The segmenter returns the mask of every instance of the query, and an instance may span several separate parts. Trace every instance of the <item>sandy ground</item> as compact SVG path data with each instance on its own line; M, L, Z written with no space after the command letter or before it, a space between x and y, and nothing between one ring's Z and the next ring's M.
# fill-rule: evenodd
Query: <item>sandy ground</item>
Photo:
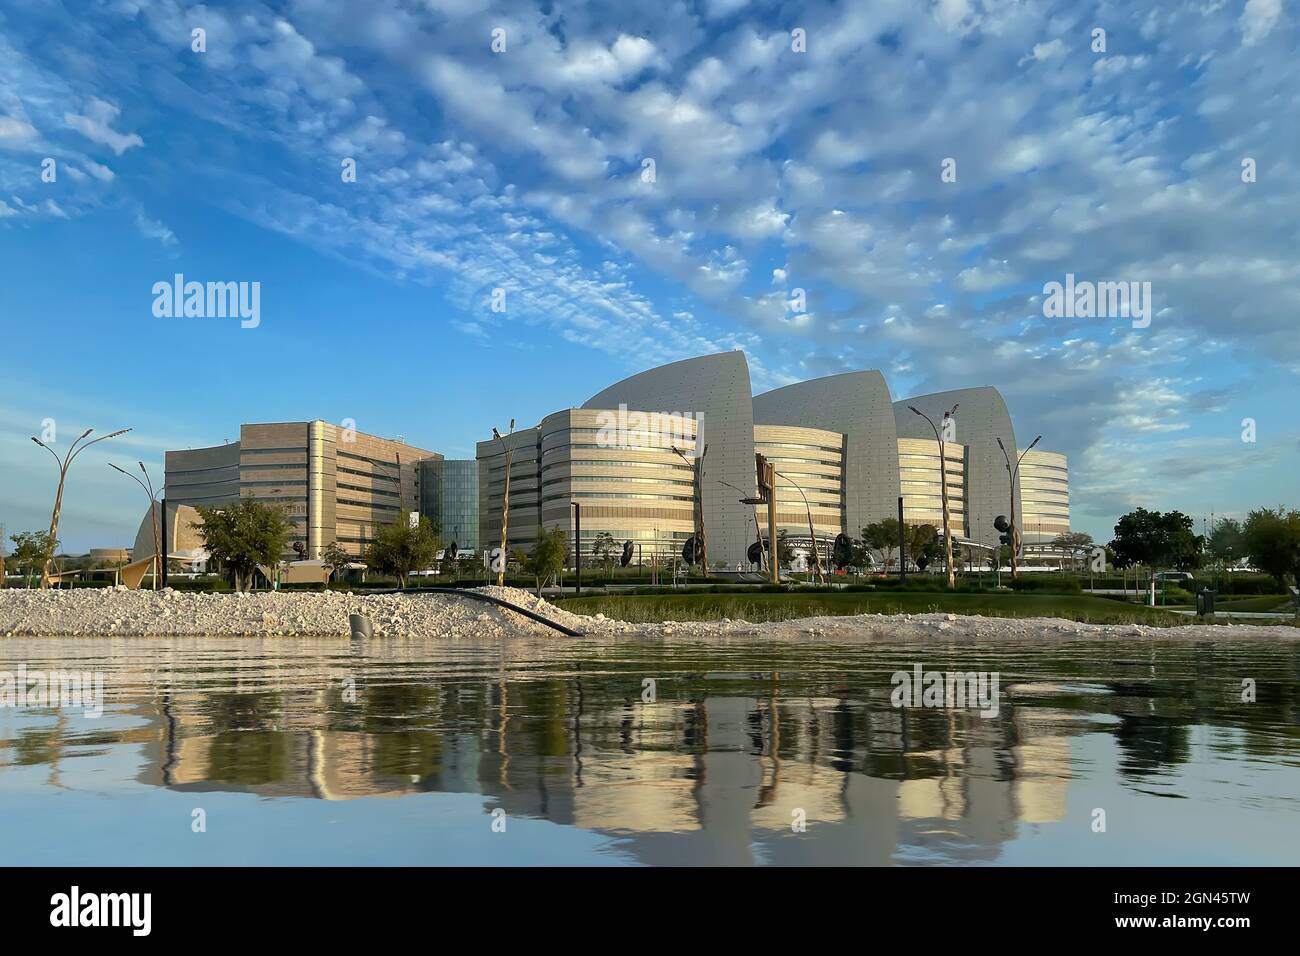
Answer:
M253 594L211 594L115 589L50 590L0 589L0 636L349 636L349 613L363 613L371 619L376 638L481 638L547 635L565 641L565 635L508 610L456 595L355 595L349 592L261 592ZM757 624L736 620L637 624L572 614L518 589L487 587L476 590L527 607L556 622L590 635L702 638L734 635L778 638L839 637L871 640L941 638L1011 639L1137 637L1164 639L1300 639L1300 629L1278 625L1234 624L1163 627L1086 624L1047 618L1014 619L946 614L830 616Z

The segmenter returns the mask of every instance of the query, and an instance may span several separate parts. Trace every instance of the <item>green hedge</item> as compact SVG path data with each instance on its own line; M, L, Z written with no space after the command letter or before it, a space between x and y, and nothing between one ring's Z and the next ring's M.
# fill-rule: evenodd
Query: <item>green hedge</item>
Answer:
M1031 574L1014 578L1004 576L1004 584L1010 586L1012 590L1025 592L1046 593L1079 594L1082 590L1080 580L1073 575L1045 574Z

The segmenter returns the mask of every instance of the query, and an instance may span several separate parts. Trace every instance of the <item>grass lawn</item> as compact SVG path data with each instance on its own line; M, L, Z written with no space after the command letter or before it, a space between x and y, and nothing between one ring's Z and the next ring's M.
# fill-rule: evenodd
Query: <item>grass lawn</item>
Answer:
M884 614L944 612L1003 617L1054 617L1091 623L1191 624L1194 620L1162 611L1095 596L1035 594L951 594L928 592L867 593L758 593L748 594L699 594L615 595L561 599L553 602L570 612L592 615L601 613L610 618L640 623L672 621L733 619L758 622L826 615Z

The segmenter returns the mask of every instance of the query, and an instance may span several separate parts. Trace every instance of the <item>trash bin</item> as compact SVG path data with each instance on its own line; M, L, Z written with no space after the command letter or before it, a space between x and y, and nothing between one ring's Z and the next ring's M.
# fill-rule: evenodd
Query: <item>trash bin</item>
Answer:
M1203 588L1196 594L1196 610L1198 616L1213 616L1215 613L1215 599L1218 593L1212 589Z

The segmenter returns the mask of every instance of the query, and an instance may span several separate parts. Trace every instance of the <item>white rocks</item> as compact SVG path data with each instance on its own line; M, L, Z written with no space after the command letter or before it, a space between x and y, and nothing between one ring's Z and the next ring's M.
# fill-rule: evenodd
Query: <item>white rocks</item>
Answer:
M0 635L12 636L349 636L348 615L356 611L372 619L377 639L465 639L531 636L565 639L559 632L508 610L455 594L364 595L347 592L289 592L242 594L134 591L107 589L38 590L0 589ZM1050 619L1002 619L941 613L896 615L827 616L791 621L753 624L740 620L668 622L661 624L634 624L597 615L589 617L566 612L526 591L488 586L477 591L523 607L582 633L598 636L707 638L734 635L779 639L910 640L974 638L1008 640L1058 640L1098 638L1263 639L1300 640L1300 629L1279 625L1145 627L1137 625L1093 625Z

